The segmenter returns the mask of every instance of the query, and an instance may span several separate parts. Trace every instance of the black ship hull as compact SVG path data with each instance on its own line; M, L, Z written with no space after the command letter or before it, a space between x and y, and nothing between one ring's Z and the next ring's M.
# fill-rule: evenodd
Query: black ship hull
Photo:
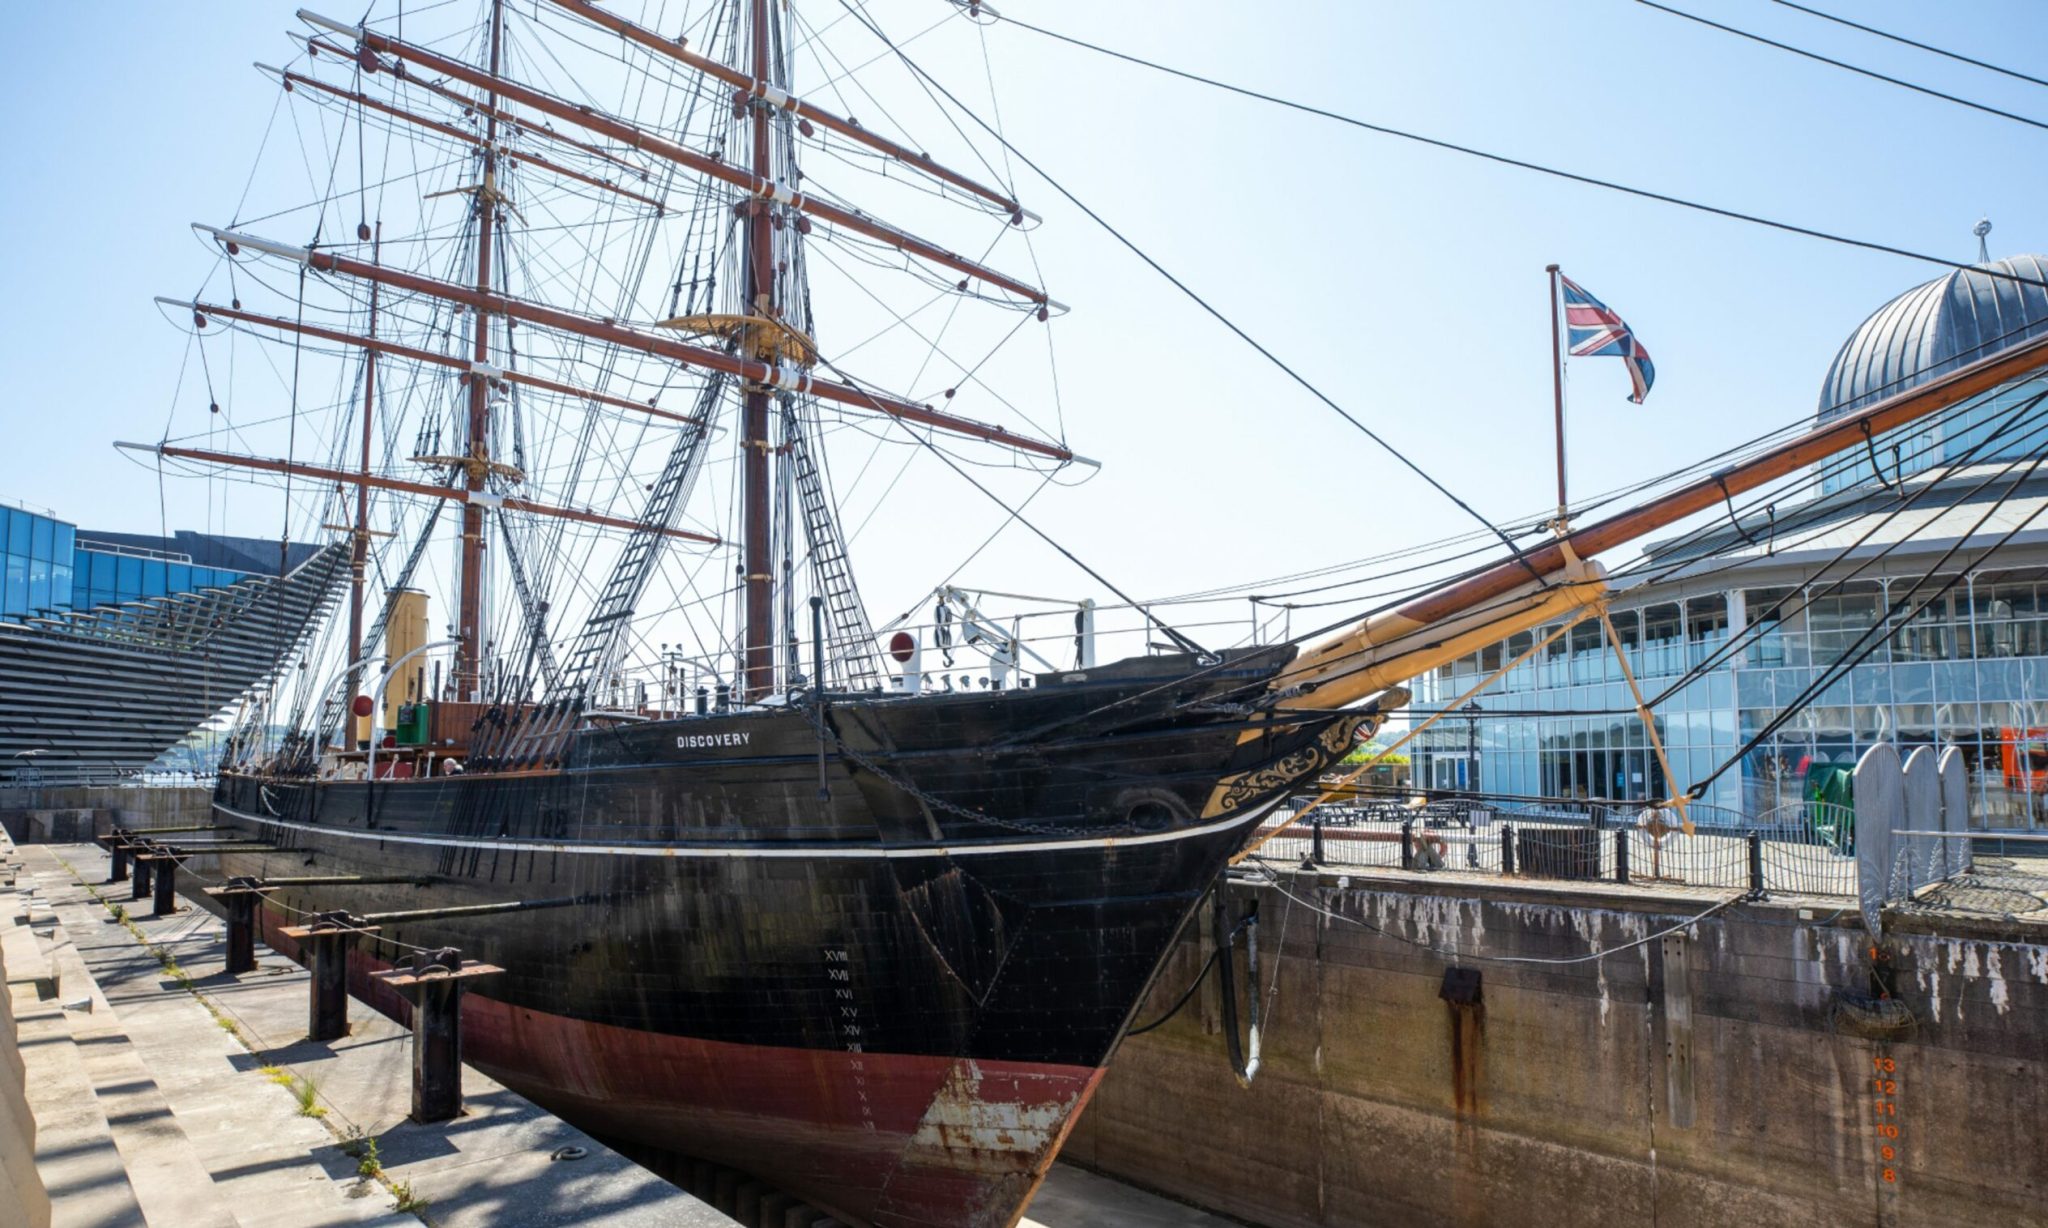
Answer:
M217 819L281 850L219 854L223 873L282 877L356 875L366 882L273 890L264 921L276 945L293 948L277 929L331 908L359 914L528 902L526 910L386 923L354 956L356 988L392 1014L405 1008L367 978L410 945L455 948L508 970L476 992L465 1012L467 1058L509 1085L599 1132L745 1169L856 1221L886 1226L1012 1224L1090 1093L1179 928L1265 808L1345 752L1368 712L1253 720L1215 701L1263 684L1285 660L1264 653L1178 679L1170 670L1017 692L762 709L580 732L561 767L401 781L320 781L231 773L216 794Z

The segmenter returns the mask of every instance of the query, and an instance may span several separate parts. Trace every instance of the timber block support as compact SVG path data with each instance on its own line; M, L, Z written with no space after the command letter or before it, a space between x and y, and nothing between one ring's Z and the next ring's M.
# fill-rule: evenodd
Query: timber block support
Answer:
M470 979L502 973L503 968L464 959L455 947L415 952L408 964L371 975L407 998L413 1006L412 1120L423 1124L450 1120L462 1114L460 1009L463 990Z
M110 855L110 867L107 882L112 883L127 881L129 874L129 860L128 837L122 832L118 830L110 834L96 837L95 841Z
M151 877L153 896L153 917L163 917L173 915L178 909L176 894L176 877L179 858L167 851L159 851L148 858L152 866Z
M222 904L226 915L225 952L225 972L230 976L254 971L257 965L254 951L255 939L255 915L264 895L253 879L241 877L230 880L222 886L205 888L205 893Z
M131 901L139 901L149 897L151 889L151 863L146 849L141 846L132 844L128 847L133 867L133 873L131 879Z
M338 1040L348 1035L347 1008L347 957L358 936L377 933L376 927L363 925L346 911L319 913L307 927L287 927L281 932L301 944L311 973L309 996L308 1039L318 1042Z

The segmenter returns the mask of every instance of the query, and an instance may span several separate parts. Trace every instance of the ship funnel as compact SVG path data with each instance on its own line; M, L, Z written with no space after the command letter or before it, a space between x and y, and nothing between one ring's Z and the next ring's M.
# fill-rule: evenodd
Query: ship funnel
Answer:
M397 662L428 643L428 598L424 592L405 588L393 594L385 641L386 662ZM400 706L428 698L424 693L425 661L415 658L385 682L383 728L390 729L397 727Z

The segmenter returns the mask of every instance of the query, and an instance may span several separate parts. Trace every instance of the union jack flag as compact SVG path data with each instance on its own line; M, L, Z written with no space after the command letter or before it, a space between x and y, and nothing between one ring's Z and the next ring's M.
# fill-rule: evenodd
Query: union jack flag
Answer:
M1560 275L1566 313L1568 353L1573 356L1616 356L1623 360L1633 385L1630 402L1642 404L1654 381L1655 369L1650 357L1627 324L1614 312L1572 280Z

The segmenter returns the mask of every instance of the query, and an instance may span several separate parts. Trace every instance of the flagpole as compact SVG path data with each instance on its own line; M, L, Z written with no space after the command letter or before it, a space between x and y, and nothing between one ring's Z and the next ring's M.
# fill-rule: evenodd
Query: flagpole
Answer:
M1563 354L1560 335L1559 286L1560 266L1554 263L1546 266L1549 282L1552 334L1558 518L1558 532L1563 533L1568 513L1564 416L1564 395L1562 381Z

